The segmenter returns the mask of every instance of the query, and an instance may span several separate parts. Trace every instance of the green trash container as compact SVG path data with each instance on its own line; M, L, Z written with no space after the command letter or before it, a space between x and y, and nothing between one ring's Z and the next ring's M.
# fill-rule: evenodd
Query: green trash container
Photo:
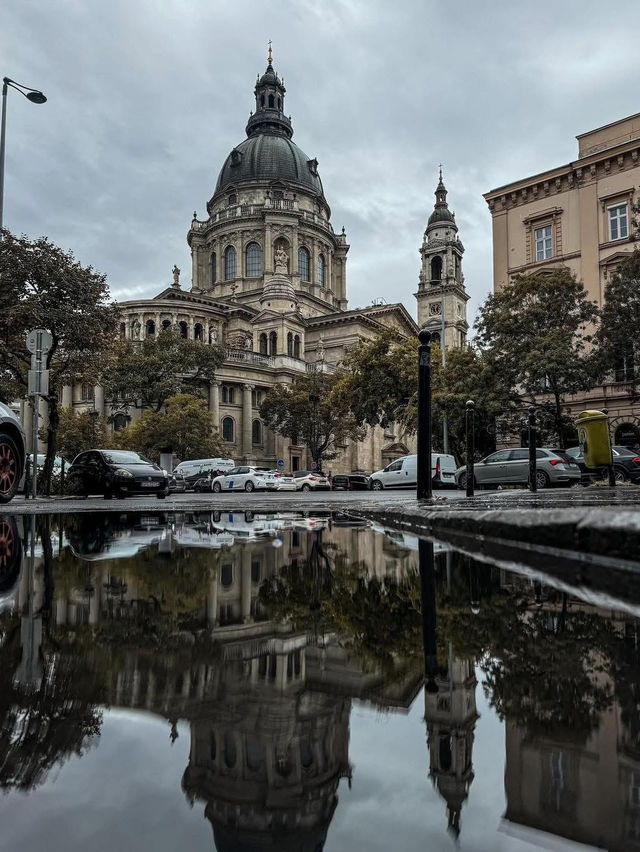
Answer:
M599 410L588 410L580 413L576 419L576 424L579 442L583 450L586 465L590 468L612 465L612 457L608 421L608 416Z

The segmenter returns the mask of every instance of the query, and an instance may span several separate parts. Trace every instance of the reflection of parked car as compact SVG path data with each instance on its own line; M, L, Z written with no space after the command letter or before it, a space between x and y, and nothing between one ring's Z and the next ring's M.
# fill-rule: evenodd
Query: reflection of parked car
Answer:
M362 474L335 474L332 479L332 488L335 490L369 490L369 478Z
M0 516L0 612L11 606L15 598L21 566L22 554L21 539L15 518L11 516Z
M102 493L107 500L114 496L122 498L135 494L155 494L160 500L168 495L168 476L166 472L136 452L120 450L91 450L78 454L69 470L69 481L85 495Z
M640 455L630 448L622 445L614 445L612 449L612 457L616 482L629 481L640 484ZM566 452L580 468L584 479L592 480L605 478L608 472L606 467L596 468L587 468L581 448L579 446L570 448Z
M0 503L7 503L15 496L24 470L25 452L25 434L21 422L12 410L0 402Z
M303 491L330 490L331 486L327 477L322 473L314 471L294 471L293 476L297 490Z
M529 478L529 448L517 448L500 450L475 463L474 474L476 485L489 488L501 485L527 485ZM540 489L553 485L569 485L579 483L581 479L581 473L577 466L567 463L550 449L539 447L536 451L536 487ZM460 467L455 474L458 487L465 488L467 479L466 467Z

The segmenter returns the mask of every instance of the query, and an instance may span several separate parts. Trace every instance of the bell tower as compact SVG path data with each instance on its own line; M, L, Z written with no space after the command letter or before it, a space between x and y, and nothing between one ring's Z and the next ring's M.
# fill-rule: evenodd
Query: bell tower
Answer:
M418 325L430 331L434 342L440 343L443 337L446 349L465 345L468 328L466 316L466 304L469 298L464 285L464 276L462 272L462 258L464 247L459 237L454 213L448 208L447 191L442 178L442 169L440 168L438 185L435 191L436 200L433 211L429 218L420 252L422 258L418 292L414 294L418 302Z

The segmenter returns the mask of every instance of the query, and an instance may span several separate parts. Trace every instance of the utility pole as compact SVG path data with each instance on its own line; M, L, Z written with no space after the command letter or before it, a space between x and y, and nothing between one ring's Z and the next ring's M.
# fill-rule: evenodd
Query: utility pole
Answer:
M445 305L445 282L443 278L441 282L441 342L442 364L443 370L446 366L446 347L445 338L446 328ZM448 444L448 425L446 413L443 413L443 453L448 454L449 447Z

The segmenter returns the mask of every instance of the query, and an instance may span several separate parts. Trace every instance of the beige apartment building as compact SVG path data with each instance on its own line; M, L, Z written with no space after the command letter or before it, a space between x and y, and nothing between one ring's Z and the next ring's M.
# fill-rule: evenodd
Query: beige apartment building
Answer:
M636 188L640 183L640 113L577 136L578 144L578 159L539 174L523 178L484 194L493 222L494 291L500 290L514 275L568 266L584 284L589 295L600 307L603 303L605 287L621 260L635 249L632 207L637 200ZM640 406L630 398L628 380L634 365L622 362L608 381L589 392L566 399L572 416L586 408L609 408L613 441L630 445L640 441Z

